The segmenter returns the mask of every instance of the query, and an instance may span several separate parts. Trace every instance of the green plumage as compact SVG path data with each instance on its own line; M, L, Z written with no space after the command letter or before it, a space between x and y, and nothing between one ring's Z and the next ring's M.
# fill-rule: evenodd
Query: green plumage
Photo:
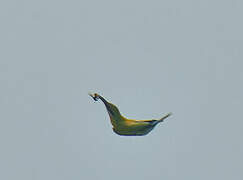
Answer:
M107 101L101 96L95 93L96 94L88 94L96 101L98 101L100 98L105 105L109 115L113 129L114 132L120 135L131 136L140 136L148 134L158 123L163 122L164 119L171 115L171 113L169 113L165 116L158 120L138 120L128 119L122 116L117 107L111 103Z

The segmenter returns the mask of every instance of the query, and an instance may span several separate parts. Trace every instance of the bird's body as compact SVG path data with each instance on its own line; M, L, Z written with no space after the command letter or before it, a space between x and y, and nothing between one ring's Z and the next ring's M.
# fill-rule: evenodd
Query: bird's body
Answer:
M138 120L128 119L122 116L117 107L111 103L107 101L101 96L95 93L96 94L90 94L91 97L96 101L100 98L105 105L109 115L113 129L114 132L120 135L131 136L140 136L148 134L158 123L163 122L164 119L171 115L171 113L169 113L165 116L158 120Z

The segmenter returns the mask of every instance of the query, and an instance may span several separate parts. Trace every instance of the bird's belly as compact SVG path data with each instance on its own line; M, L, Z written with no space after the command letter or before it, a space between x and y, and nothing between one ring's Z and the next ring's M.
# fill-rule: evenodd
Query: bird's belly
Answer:
M131 136L140 136L148 134L154 127L155 126L131 126L121 125L119 126L113 127L113 131L118 134L120 135Z

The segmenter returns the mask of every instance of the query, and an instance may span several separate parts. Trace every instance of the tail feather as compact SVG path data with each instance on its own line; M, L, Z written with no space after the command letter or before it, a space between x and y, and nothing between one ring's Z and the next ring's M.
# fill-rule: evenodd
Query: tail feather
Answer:
M171 115L173 114L171 112L169 113L157 121L159 122L163 122L164 120L165 119Z

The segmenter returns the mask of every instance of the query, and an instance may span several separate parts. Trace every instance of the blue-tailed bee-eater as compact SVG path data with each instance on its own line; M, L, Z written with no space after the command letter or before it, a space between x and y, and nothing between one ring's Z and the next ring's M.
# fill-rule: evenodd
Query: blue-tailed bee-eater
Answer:
M148 134L158 123L163 122L165 118L169 117L172 113L169 113L160 119L158 120L153 120L155 119L149 120L138 120L128 119L122 116L117 107L111 103L107 101L101 96L99 94L95 93L96 94L88 94L96 101L98 101L99 98L104 104L105 105L109 115L111 123L113 127L113 131L117 134L119 135L130 136L142 136Z

